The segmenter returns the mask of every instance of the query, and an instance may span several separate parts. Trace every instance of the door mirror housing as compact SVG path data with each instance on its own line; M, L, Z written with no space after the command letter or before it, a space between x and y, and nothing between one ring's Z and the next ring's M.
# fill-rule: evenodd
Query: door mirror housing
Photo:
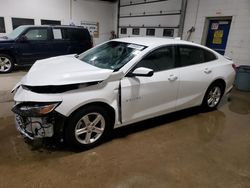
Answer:
M131 72L127 75L130 77L138 76L145 77L149 77L153 76L154 72L152 69L147 68L143 67L138 67L140 68L136 68L133 72Z
M18 38L18 42L24 43L29 41L28 40L26 36L24 35L23 35Z

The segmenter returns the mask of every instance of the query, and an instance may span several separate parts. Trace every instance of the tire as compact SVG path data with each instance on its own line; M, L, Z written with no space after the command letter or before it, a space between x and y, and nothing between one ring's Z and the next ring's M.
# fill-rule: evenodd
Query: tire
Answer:
M209 88L207 90L203 99L202 105L202 109L205 111L211 111L216 109L220 102L224 92L224 86L220 82L216 82L209 86Z
M4 54L0 54L0 73L8 73L12 71L14 67L14 60L11 56Z
M97 106L86 106L75 113L71 116L65 128L65 140L68 145L75 148L82 149L89 149L94 147L102 143L107 136L110 131L111 126L111 122L108 113L104 108Z

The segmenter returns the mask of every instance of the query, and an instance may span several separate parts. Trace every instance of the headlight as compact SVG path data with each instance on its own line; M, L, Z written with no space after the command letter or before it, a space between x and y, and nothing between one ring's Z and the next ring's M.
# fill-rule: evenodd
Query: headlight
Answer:
M26 103L21 103L17 105L15 105L12 109L13 112L22 116L33 117L37 117L46 115L52 112L60 103L60 102L47 103L41 102L43 103L28 102Z

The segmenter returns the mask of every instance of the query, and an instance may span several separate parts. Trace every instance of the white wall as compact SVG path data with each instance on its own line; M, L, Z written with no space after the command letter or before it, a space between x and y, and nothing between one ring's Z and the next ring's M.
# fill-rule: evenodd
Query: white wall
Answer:
M11 17L30 18L35 20L36 26L41 24L40 19L56 20L60 20L63 25L68 25L71 21L73 21L75 25L79 25L81 21L86 21L99 22L99 38L94 38L94 43L98 44L105 41L109 39L110 35L110 31L115 29L116 27L114 20L115 16L115 3L106 2L94 0L72 0L72 19L70 18L70 0L0 0L0 17L5 17L5 22L6 32L8 33L12 31L12 24ZM0 33L0 37L6 34Z
M188 0L185 22L184 28L183 39L186 39L187 35L187 31L193 26L195 27L195 32L192 33L190 40L197 43L202 43L204 35L204 31L205 21L207 17L223 17L230 16L232 17L232 21L226 49L225 55L231 57L237 65L250 65L250 36L249 32L250 28L250 0ZM198 12L196 11L198 7Z
M115 13L115 4L113 3L106 2L102 1L84 0L75 0L73 1L72 12L72 18L73 20L76 25L80 25L81 20L82 21L88 21L99 22L99 38L95 38L95 43L98 44L107 40L110 38L110 31L115 29L116 27L114 24L114 20L116 16Z

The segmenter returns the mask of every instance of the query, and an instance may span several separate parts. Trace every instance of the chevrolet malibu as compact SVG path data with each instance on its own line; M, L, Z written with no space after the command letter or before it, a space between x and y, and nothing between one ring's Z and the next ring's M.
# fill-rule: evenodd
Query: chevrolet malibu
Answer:
M26 137L33 139L48 137L55 137L65 141L72 146L88 149L100 144L112 129L168 113L200 105L204 110L214 110L218 105L222 97L232 89L235 75L233 62L210 49L200 45L176 39L156 38L144 38L127 38L111 40L79 55L60 56L37 61L13 90L15 104L12 110L15 114L17 129Z

